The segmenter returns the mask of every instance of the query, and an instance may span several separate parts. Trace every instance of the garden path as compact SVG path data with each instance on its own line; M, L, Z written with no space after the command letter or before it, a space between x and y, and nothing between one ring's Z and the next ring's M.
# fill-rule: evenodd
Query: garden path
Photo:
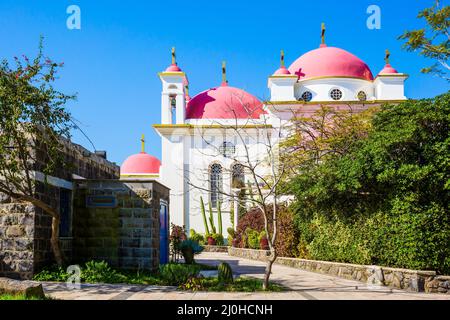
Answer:
M220 300L224 299L229 300L442 300L450 300L450 295L444 294L437 294L415 293L392 289L381 286L372 286L359 282L311 272L280 265L274 265L271 279L289 289L288 291L267 293L263 292L249 293L207 292L187 292L179 291L174 287L122 285L83 284L80 290L68 290L65 284L57 283L44 283L45 292L54 298L74 300ZM263 279L265 264L262 262L233 257L225 253L203 253L195 258L200 263L214 265L224 261L229 263L236 274L243 276L249 276Z

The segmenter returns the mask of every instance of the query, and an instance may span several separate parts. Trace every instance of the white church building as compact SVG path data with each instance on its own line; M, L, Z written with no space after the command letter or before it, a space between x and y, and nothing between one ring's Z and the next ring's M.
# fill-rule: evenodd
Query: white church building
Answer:
M222 213L224 236L228 227L232 226L230 214L231 207L235 205L234 220L237 221L236 203L229 200L226 195L236 193L236 183L247 186L249 171L240 164L248 160L262 165L256 170L262 178L270 167L264 165L264 160L267 156L267 136L275 143L286 134L284 130L293 116L310 115L324 105L339 109L351 106L352 110L362 110L372 105L405 100L404 83L408 76L395 70L389 63L389 55L387 51L385 67L375 76L365 62L351 53L340 48L327 46L324 41L323 33L320 47L302 55L286 68L282 52L281 65L267 80L270 97L269 101L261 101L251 94L228 84L224 64L222 85L205 90L192 97L189 96L189 84L187 74L177 65L174 48L172 52L172 64L158 75L162 84L161 123L152 125L161 138L162 150L162 162L143 151L126 159L121 168L121 179L156 179L171 189L170 204L170 222L205 234L199 199L202 198L208 211L209 202L215 212L220 204Z

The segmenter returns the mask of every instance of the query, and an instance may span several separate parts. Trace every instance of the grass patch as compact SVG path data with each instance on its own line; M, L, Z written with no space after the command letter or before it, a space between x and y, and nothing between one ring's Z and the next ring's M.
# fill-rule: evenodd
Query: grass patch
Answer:
M45 298L32 297L28 297L22 294L18 295L4 294L0 294L0 301L3 300L51 300L51 299L47 297Z
M277 284L271 283L269 286L268 290L263 290L263 281L259 279L252 278L246 277L241 277L234 279L233 283L226 284L221 282L216 278L192 278L178 288L182 290L195 291L206 291L229 292L250 292L261 291L280 292L286 289L282 286Z

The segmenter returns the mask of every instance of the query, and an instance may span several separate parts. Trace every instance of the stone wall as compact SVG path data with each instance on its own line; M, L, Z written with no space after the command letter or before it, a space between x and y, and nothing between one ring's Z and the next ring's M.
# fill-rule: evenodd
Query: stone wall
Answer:
M54 260L50 242L51 232L51 217L40 209L28 203L20 202L0 193L0 276L7 276L13 278L29 279L32 275L46 265L52 264ZM90 152L81 146L64 140L62 146L62 152L67 164L58 168L53 177L49 177L47 184L36 180L34 191L36 197L57 210L60 210L60 194L62 189L73 190L73 177L112 179L119 177L120 169L117 165ZM38 148L35 151L36 160L34 164L34 169L40 172L46 161L44 152ZM72 249L72 240L70 236L61 240L61 246L66 257L71 261Z
M75 198L74 217L74 239L73 246L75 262L83 262L89 260L105 260L113 266L123 269L142 269L154 271L159 267L159 214L160 200L169 201L169 190L157 182L125 181L110 180L96 181L78 181ZM98 197L107 196L117 203L112 207L94 207L87 205L88 197Z
M299 259L295 258L277 257L275 263L301 269L340 277L352 280L362 281L369 284L382 285L388 286L393 288L406 290L416 292L445 293L450 294L450 276L439 276L433 271L425 271L394 268L375 266L360 265L344 263ZM267 261L271 251L248 249L229 247L228 251L229 255L250 259L262 261Z
M29 204L16 202L4 203L0 203L0 275L12 278L21 278L28 279L32 278L34 258L34 246L33 242L34 238L34 206Z
M204 252L220 252L225 253L223 252L228 252L228 246L209 245L204 245Z

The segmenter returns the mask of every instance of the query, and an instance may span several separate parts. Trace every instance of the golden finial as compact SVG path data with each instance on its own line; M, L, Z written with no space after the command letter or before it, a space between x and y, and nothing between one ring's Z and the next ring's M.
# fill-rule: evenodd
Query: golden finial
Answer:
M325 34L326 30L325 23L322 23L321 30L321 43L324 44L325 44Z
M390 51L387 49L386 48L385 55L385 63L388 64L390 63Z
M280 66L283 67L285 66L284 56L284 52L285 51L281 50L280 57Z
M226 61L223 61L222 64L222 84L225 85L229 82L227 82L226 71Z
M175 47L172 47L172 65L176 65L176 51Z
M145 151L145 136L146 135L142 134L141 139L141 152L144 153Z

